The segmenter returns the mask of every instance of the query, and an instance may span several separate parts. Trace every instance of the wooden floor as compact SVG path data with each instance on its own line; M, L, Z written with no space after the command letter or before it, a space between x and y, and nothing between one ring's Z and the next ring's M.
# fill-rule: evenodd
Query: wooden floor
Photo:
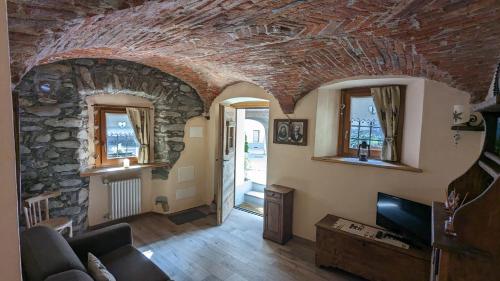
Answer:
M293 239L284 246L262 239L262 217L234 209L223 226L215 226L215 215L210 215L205 218L181 225L175 225L164 216L154 214L139 217L130 221L134 235L134 244L173 279L177 281L192 280L196 281L221 280L260 280L285 281L296 280L304 281L325 280L339 281L350 280L363 280L344 272L317 268L314 264L314 252L313 243L302 239Z

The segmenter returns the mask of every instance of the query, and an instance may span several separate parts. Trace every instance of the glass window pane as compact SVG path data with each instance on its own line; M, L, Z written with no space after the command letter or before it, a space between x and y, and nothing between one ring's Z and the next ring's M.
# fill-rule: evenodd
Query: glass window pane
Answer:
M258 130L253 130L253 143L259 143L260 137L260 131Z
M384 138L376 112L372 97L368 96L364 97L351 97L350 104L350 122L351 126L350 133L350 140L349 147L356 150L363 140L369 143L372 149L380 149Z
M107 141L106 145L107 157L109 159L114 159L136 157L138 156L139 145L127 114L123 113L105 113L106 123L106 135Z
M349 148L354 149L358 149L359 144L361 144L357 141L359 140L355 138L351 138L350 141Z

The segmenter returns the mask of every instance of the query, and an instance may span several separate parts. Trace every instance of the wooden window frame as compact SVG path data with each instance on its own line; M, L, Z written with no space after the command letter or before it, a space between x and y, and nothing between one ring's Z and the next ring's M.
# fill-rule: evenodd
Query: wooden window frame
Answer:
M95 135L94 139L96 156L95 159L95 166L100 167L121 166L123 159L129 159L131 164L137 164L138 162L137 157L120 158L112 159L108 159L106 149L107 149L106 118L106 113L118 113L127 114L126 107L108 106L100 106L95 109L95 119L94 121Z
M350 133L351 125L350 119L351 109L351 97L364 97L371 96L371 87L363 87L361 88L357 88L345 89L341 91L339 127L338 138L338 151L337 156L344 157L357 157L357 149L353 149L349 148ZM403 134L405 103L405 86L398 85L400 88L401 95L400 102L401 103L399 116L398 133L396 137L398 158L401 159L401 153ZM381 150L374 150L370 149L370 159L379 159L380 157Z

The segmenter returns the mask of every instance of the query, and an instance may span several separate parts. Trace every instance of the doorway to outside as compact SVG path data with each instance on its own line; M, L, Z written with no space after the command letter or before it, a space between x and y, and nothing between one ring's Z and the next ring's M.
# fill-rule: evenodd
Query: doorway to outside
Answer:
M261 99L236 98L227 100L219 105L219 138L216 161L219 175L216 182L215 198L217 210L217 225L223 223L235 207L248 212L262 216L264 207L264 190L267 179L267 164L269 129L269 101Z
M267 175L267 165L269 121L269 108L240 108L236 110L236 147L235 172L235 178L234 207L254 214L262 216L264 207L264 189L266 185Z

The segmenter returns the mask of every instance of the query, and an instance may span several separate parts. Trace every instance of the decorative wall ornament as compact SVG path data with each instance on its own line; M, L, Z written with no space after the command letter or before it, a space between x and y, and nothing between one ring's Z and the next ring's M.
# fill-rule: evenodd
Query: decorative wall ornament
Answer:
M308 145L307 144L308 119L274 119L274 133L273 142L279 144L287 144L304 146Z
M466 122L467 122L467 117L465 116L464 107L463 105L454 105L453 110L453 124L456 125L462 124Z
M482 116L479 112L474 112L468 115L468 121L466 122L455 123L455 119L456 112L454 109L454 118L453 122L454 124L451 129L455 131L452 137L455 145L458 144L458 143L461 138L461 131L484 131L485 129L484 124L484 120ZM460 119L461 120L464 118Z

